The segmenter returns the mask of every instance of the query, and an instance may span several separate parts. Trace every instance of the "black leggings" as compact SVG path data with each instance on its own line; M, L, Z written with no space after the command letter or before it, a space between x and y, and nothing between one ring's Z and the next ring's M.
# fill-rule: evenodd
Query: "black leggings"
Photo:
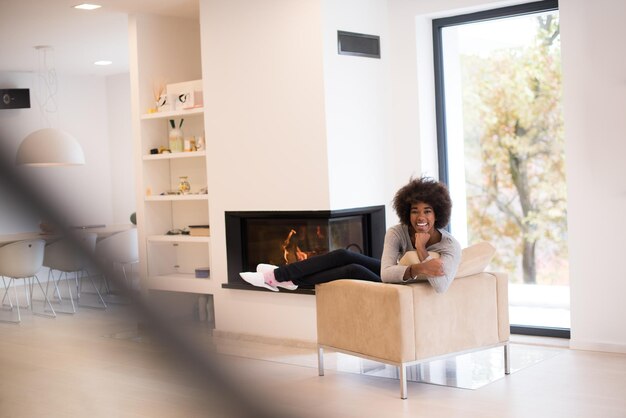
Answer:
M308 259L282 266L274 270L276 280L280 282L291 281L297 285L313 285L332 281L340 279L356 279L377 282L381 282L380 275L381 262L377 259L354 252L343 249L338 249L322 255L314 256Z

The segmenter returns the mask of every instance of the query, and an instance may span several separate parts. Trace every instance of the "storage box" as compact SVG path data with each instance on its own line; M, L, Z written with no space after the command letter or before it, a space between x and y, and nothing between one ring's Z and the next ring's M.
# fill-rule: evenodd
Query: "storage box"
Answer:
M206 236L206 237L210 236L210 226L208 225L190 225L189 228L190 232L190 236Z
M166 88L168 100L173 108L170 110L182 110L202 107L203 103L202 80L196 80L185 82L168 84Z
M210 274L210 268L208 267L201 267L195 269L195 277L198 278L209 278Z

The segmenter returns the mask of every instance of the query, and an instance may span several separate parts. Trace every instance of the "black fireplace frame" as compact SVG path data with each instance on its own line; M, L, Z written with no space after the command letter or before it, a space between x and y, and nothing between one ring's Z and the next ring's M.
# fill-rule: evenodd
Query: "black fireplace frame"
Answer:
M243 243L247 241L243 221L247 219L290 219L299 220L304 218L311 219L332 219L353 216L363 216L363 231L364 243L363 254L381 259L386 229L385 224L385 205L365 207L337 210L307 211L225 211L225 224L227 255L228 281L222 284L222 288L243 290L270 291L263 288L253 286L245 282L239 275L243 268L247 264L247 255ZM292 291L282 291L278 293L289 293L316 294L314 289L299 289Z

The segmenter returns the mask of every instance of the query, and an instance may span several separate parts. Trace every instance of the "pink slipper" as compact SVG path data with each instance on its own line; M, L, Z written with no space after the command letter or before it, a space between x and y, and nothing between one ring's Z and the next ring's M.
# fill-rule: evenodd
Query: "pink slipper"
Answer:
M239 274L243 280L244 280L248 283L258 287L263 287L268 289L272 291L278 292L279 290L278 288L270 285L265 282L264 278L263 273L255 272L241 272Z

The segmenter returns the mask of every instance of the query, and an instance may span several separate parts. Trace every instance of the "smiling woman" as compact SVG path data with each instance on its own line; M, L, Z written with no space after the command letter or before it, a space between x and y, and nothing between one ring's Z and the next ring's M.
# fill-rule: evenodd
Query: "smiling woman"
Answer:
M391 283L398 282L397 277L402 272L401 282L429 281L437 292L444 292L452 282L460 261L460 244L444 229L448 224L451 214L452 203L447 187L443 184L427 177L411 181L397 192L392 203L401 223L391 228L385 238L385 248L382 259L383 265L382 280ZM415 252L419 261L406 267L397 263L405 254ZM428 253L436 253L440 257L434 257ZM401 248L399 252L394 252L393 248Z
M281 289L295 290L299 285L313 285L341 279L354 279L378 282L399 283L406 283L418 281L428 281L439 294L448 288L454 277L460 261L461 252L459 243L444 229L450 219L451 203L447 188L441 183L429 178L419 178L411 181L397 192L394 199L394 208L401 222L387 231L381 260L342 249L278 267L266 264L258 264L256 272L241 272L241 277L248 283L274 291ZM408 265L400 265L400 260L408 253L416 253L419 262ZM439 256L430 256L429 251L437 254Z

